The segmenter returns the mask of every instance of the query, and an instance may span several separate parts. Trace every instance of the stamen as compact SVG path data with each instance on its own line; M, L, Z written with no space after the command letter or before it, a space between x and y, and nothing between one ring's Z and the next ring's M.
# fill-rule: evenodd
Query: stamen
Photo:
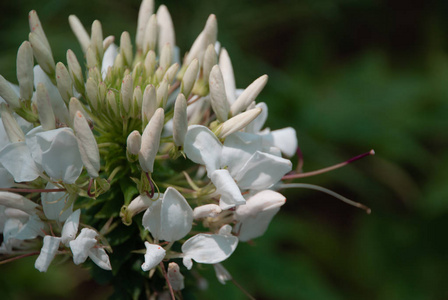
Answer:
M92 195L91 189L93 181L93 178L90 178L87 192L88 196L94 198L95 194L93 193Z
M303 154L299 146L298 145L296 152L298 159L298 161L297 165L296 170L297 173L301 173L302 171L303 164L304 162L303 158Z
M151 190L149 193L148 191L146 192L149 198L153 198L155 192L154 185L151 178L150 177L148 172L145 172L145 174L149 182L151 189Z
M361 154L350 159L344 162L328 167L314 171L302 173L286 175L282 177L282 180L301 178L313 176L328 172L342 167L367 156L374 155L375 153L373 149L368 152Z
M160 267L161 265L162 272L166 280L167 284L169 288L172 299L173 300L175 300L175 297L173 289L170 282L164 265L163 262L160 262Z
M245 294L248 298L252 300L257 300L254 297L249 294L250 293L246 291L236 280L232 278L231 280L233 284Z
M19 259L22 258L26 257L40 254L40 252L33 252L29 253L17 256L4 260L0 261L0 265L8 263Z
M365 210L367 214L371 214L371 209L368 207L360 203L351 200L337 193L325 188L316 185L303 183L293 183L289 184L284 184L280 185L280 189L285 188L305 188L319 191L325 193L334 197L348 204L364 210Z
M6 191L20 193L33 193L52 192L63 192L67 190L62 188L60 189L35 189L17 188L0 188L0 191Z

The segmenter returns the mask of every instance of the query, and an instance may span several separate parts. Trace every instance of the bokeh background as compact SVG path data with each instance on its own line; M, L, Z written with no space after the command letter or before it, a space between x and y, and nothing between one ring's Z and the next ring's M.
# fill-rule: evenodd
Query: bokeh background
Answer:
M235 253L224 264L236 280L257 299L448 299L448 244L446 235L448 217L448 1L358 0L286 0L276 1L220 0L166 0L176 28L177 43L182 51L188 50L211 12L218 16L219 39L232 58L238 88L244 88L260 75L269 74L269 83L258 99L269 105L268 127L275 129L291 126L295 128L304 158L304 170L309 171L332 165L373 148L377 154L335 171L299 181L323 186L372 208L371 215L319 192L300 189L284 191L288 200L271 224L267 234L249 244L240 244ZM14 83L16 50L28 34L27 12L36 8L57 60L65 62L65 50L71 48L81 57L81 50L68 25L67 16L75 13L87 28L95 18L102 22L105 35L119 36L124 29L134 37L140 1L98 0L18 0L0 2L0 73ZM86 271L71 264L52 265L46 274L40 274L33 266L35 257L0 266L0 299L106 299L111 293L111 287L93 282ZM205 267L201 272L208 275L209 291L193 291L185 295L185 299L247 299L233 283L223 286L215 279L213 269Z

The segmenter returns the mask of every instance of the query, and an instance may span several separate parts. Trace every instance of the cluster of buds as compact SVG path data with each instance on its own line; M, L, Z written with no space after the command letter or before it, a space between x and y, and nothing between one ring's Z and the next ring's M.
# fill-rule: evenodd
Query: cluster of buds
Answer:
M214 265L219 281L224 282L232 278L220 263L233 253L239 242L245 242L263 235L273 217L285 202L285 197L276 191L292 168L289 158L297 152L296 130L289 128L272 131L263 128L268 113L266 104L255 101L269 79L263 74L245 89L237 89L229 55L217 40L217 19L210 14L203 29L181 62L170 14L162 4L155 14L153 0L143 0L139 11L135 47L128 32L122 32L118 47L113 36L104 37L100 21L94 21L89 34L76 16L69 16L69 23L80 43L86 59L85 73L72 50L67 50L67 65L61 62L55 64L50 46L36 12L29 13L30 38L20 46L17 58L17 87L0 76L1 113L0 132L0 230L4 234L0 252L13 258L36 254L35 267L42 272L46 272L56 255L72 256L74 264L81 264L89 258L102 269L109 270L122 267L109 259L114 247L126 242L127 236L118 242L111 242L108 237L119 227L138 229L129 231L140 243L131 254L142 260L141 272L149 272L150 278L159 268L172 294L185 287L178 263L190 271L194 262Z

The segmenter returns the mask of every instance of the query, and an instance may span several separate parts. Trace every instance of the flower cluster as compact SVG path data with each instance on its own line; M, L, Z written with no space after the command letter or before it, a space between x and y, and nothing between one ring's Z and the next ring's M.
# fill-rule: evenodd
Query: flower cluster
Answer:
M15 256L39 253L34 267L44 273L57 255L71 256L75 264L84 263L89 257L100 269L115 270L123 265L110 260L112 250L128 242L134 247L129 255L141 260L141 271L153 276L156 269L160 270L172 293L185 287L178 263L190 270L194 262L214 265L219 281L224 282L232 278L220 263L233 253L239 242L245 242L263 235L273 217L285 202L285 198L275 190L279 188L283 177L292 170L292 163L286 158L295 154L297 146L295 129L288 128L272 131L263 127L268 113L266 104L255 101L269 79L265 74L244 89L237 89L229 55L217 40L217 19L211 14L202 31L181 61L170 14L163 4L154 14L153 0L143 0L139 11L135 47L131 41L129 32L123 32L117 47L114 36L104 38L100 21L94 21L89 34L76 16L69 16L69 22L82 47L86 61L82 65L71 50L67 50L67 64L54 62L51 49L35 10L29 13L30 38L19 47L17 58L17 87L0 76L1 113L0 132L0 229L3 234L2 254ZM119 239L112 238L118 229L130 230ZM163 262L169 262L167 270Z

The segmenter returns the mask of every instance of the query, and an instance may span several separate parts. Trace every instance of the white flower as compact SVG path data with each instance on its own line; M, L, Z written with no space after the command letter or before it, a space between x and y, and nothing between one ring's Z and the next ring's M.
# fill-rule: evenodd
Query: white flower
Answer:
M193 216L193 211L185 199L176 189L169 187L164 194L162 198L153 203L146 211L143 217L142 224L152 235L157 240L163 240L173 242L182 238L191 231Z
M168 266L168 270L167 273L168 279L174 291L182 290L184 287L184 277L180 272L180 270L178 264L174 262L170 262Z
M245 205L237 207L235 211L234 217L237 222L234 229L237 234L240 241L247 241L260 236L264 234L267 229L270 222L274 216L280 209L280 208L286 201L285 197L279 193L271 190L264 190L254 195L248 199Z
M219 234L198 234L189 239L182 245L183 259L183 263L187 269L191 269L193 264L192 259L199 263L214 264L221 262L228 258L235 250L238 244L238 238L230 234L231 229L230 225L225 225L220 230Z
M65 192L41 192L42 206L46 217L51 220L58 220L62 222L66 220L72 213L73 204L71 205L64 211L63 210L65 207L68 200L69 194ZM54 189L58 187L50 182L44 187L47 189Z
M147 249L147 251L145 255L145 261L142 265L141 267L143 271L148 271L154 268L162 261L165 256L166 252L164 248L163 249L160 245L154 244L150 244L149 242L145 242L145 245Z
M213 265L218 281L222 284L225 284L226 282L227 281L232 280L232 277L229 272L225 269L223 265L219 263Z
M73 260L76 265L83 263L89 256L93 262L103 269L108 270L112 270L110 263L109 258L104 249L99 245L96 239L97 235L97 232L89 228L83 228L78 236L75 240L69 242L69 244L73 254Z

